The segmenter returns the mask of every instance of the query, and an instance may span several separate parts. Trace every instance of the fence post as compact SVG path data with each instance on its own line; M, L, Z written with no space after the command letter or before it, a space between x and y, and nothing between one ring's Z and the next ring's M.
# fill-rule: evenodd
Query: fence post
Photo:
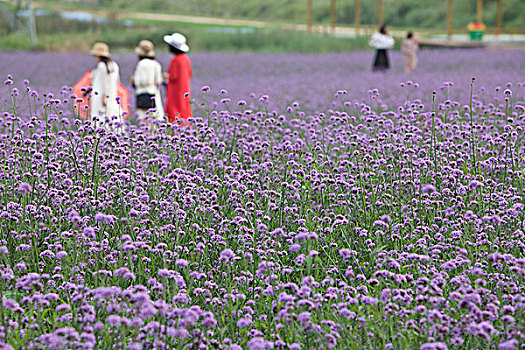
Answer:
M477 22L482 22L483 8L483 0L477 0Z
M308 32L311 32L312 30L313 19L312 12L312 1L314 0L307 0L307 28Z
M452 4L453 0L448 0L447 7L447 32L448 40L451 40L452 34L452 15L453 9Z
M360 30L361 10L361 0L356 0L355 5L355 31L357 36L361 35L360 34Z
M378 12L378 27L381 27L383 24L383 0L378 0L377 10Z
M33 4L32 0L28 0L28 8L29 14L27 26L29 37L32 45L36 45L37 43L37 34L35 21L35 17Z
M331 0L331 7L330 11L331 15L331 29L332 33L335 33L336 21L336 0Z
M497 0L497 25L496 34L498 35L502 34L503 17L502 0Z

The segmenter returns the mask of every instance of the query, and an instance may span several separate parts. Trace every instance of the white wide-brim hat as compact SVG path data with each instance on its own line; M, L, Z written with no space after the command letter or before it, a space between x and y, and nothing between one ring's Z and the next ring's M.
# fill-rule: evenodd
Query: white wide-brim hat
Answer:
M182 34L178 33L174 33L170 35L165 35L163 38L164 41L170 45L178 49L183 52L187 52L189 51L189 47L186 43L186 37Z

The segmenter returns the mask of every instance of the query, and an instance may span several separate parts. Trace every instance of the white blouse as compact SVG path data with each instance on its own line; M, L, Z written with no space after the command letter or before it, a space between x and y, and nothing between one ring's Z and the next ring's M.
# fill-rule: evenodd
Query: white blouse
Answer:
M136 94L147 93L151 94L155 94L158 89L158 85L162 84L162 70L161 66L159 62L153 59L149 59L145 58L140 60L137 65L134 74L134 81L136 89Z
M164 109L162 104L161 95L159 87L163 80L162 75L162 68L159 62L154 59L143 58L138 62L134 73L134 82L137 95L143 93L155 94L156 116L158 119L164 115ZM139 113L139 118L143 118L145 113Z
M121 109L116 100L119 82L119 67L117 63L113 61L109 61L108 66L103 62L99 62L96 67L92 72L92 85L93 91L91 101L91 116L98 116L103 121L106 116L109 117L118 116L120 120L120 113ZM105 100L105 107L103 101L103 100Z
M369 42L369 45L376 48L377 49L387 49L391 48L394 44L394 40L390 35L386 35L379 33L374 33Z

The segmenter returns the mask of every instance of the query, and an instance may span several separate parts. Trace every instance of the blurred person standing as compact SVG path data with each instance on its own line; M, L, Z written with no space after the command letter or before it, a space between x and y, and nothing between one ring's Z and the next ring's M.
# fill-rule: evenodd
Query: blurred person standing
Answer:
M102 126L109 131L120 131L123 124L122 109L117 99L118 86L120 80L119 71L119 67L117 63L111 59L108 44L98 42L94 44L90 52L90 54L96 58L97 62L97 66L92 72L92 88L93 90L91 100L91 119L94 120L94 128Z
M148 40L142 40L135 49L135 53L137 54L139 59L133 75L130 80L131 83L135 89L136 96L137 118L140 124L152 121L160 121L164 116L164 109L162 105L161 96L159 86L162 82L162 68L160 64L155 58L154 44Z
M376 49L376 54L375 59L373 65L373 71L385 71L389 69L390 65L387 50L393 47L395 42L393 38L388 34L387 30L386 25L382 25L380 28L378 33L373 34L368 44Z
M192 117L192 111L190 102L191 94L191 83L192 71L191 62L187 54L189 48L186 42L186 37L179 33L174 33L170 35L165 35L163 39L169 46L169 50L174 56L171 61L167 72L162 75L167 81L165 111L168 117L169 122L174 123L178 118L180 126L190 126L188 118Z
M405 72L409 73L416 68L418 61L417 54L416 54L419 49L419 45L418 41L414 38L414 34L411 31L407 33L407 36L402 45L401 50L404 56Z

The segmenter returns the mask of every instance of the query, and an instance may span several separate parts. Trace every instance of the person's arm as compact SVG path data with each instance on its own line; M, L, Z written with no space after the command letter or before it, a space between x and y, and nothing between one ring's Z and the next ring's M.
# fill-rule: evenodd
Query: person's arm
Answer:
M387 44L390 48L394 46L395 42L394 38L391 36L389 36L385 38Z
M369 41L369 45L373 47L376 47L377 45L377 35L375 34L373 34Z
M178 79L178 73L179 75L177 64L175 61L176 60L172 60L168 69L168 78L167 78L169 83L176 83Z
M162 72L162 68L160 64L160 63L156 62L158 63L155 66L155 75L154 80L155 86L162 84L163 80Z

